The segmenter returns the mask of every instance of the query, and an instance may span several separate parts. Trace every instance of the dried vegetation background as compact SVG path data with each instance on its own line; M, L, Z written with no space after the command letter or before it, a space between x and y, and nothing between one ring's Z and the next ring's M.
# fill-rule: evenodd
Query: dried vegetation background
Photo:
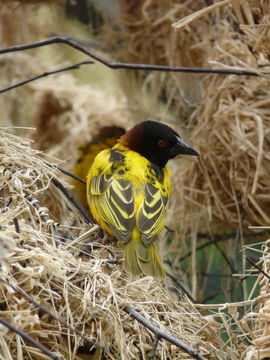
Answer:
M118 73L90 64L89 69L46 78L0 95L1 117L0 216L1 278L22 290L65 322L106 347L106 351L95 348L91 350L84 340L61 323L38 309L21 295L2 283L0 288L1 316L65 359L146 359L152 348L153 337L145 328L122 311L124 304L132 305L151 322L197 350L207 359L263 359L270 356L269 327L269 277L256 274L250 287L242 284L231 273L246 274L245 252L250 251L260 259L259 266L269 275L269 241L261 244L247 243L243 234L252 226L269 226L270 121L269 76L251 77L157 73ZM96 228L86 225L78 212L52 183L51 178L57 178L69 185L57 169L57 164L70 170L75 163L78 146L90 140L100 127L114 124L129 128L135 121L150 118L170 123L194 145L201 155L199 160L184 159L172 168L174 176L174 194L169 223L176 231L158 244L174 281L162 285L150 278L132 279L122 273L120 266L107 263L114 258L121 258L121 248L105 247L93 241ZM127 62L206 67L242 68L260 73L269 71L269 27L270 9L268 1L226 1L213 11L197 12L216 2L196 1L128 1L120 0L116 12L99 2L97 10L102 18L102 25L94 31L99 34L105 57ZM62 32L76 36L86 36L85 30L74 30L72 23L67 21L64 10L64 1L10 1L0 3L0 38L3 47L37 40ZM0 56L1 87L41 73L52 67L58 68L82 57L58 44L50 48ZM49 359L12 331L0 325L0 359ZM228 260L223 269L231 271L228 277L216 277L212 282L203 273L218 268L215 249L200 253L196 251L202 231L213 235L234 232L238 234L236 241L229 240L218 249ZM195 305L179 294L179 280L190 296L199 301L206 301L207 290L221 281L227 304ZM157 349L157 359L182 359L190 358L169 342L161 341ZM235 298L231 287L241 287L241 302L231 303ZM190 256L183 262L178 261L189 252ZM237 255L243 246L242 262ZM90 241L94 246L86 250L85 245ZM68 239L62 244L61 237Z

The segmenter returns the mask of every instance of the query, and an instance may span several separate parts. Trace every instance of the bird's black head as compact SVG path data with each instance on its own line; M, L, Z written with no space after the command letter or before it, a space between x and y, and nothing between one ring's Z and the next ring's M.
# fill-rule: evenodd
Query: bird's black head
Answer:
M120 138L120 143L121 143L132 150L137 152L146 157L149 161L162 168L165 166L168 160L172 159L178 155L191 155L196 156L200 155L173 130L173 129L166 125L155 121L146 121L140 123L127 132L127 133Z

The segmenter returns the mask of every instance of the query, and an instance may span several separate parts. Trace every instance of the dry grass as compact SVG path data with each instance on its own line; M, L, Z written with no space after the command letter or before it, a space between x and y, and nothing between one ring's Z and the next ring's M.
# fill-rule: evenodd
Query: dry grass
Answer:
M61 18L60 5L65 2L62 0L7 0L5 1L1 1L0 6L0 32L1 46L19 44L28 41L33 41L40 36L47 37L48 31L53 32L57 27L58 22Z
M1 154L1 243L2 277L25 291L32 297L73 326L103 344L111 347L105 358L146 359L152 345L152 335L120 309L123 304L129 304L140 310L141 314L159 326L197 349L209 359L237 359L254 360L269 356L268 327L269 314L268 279L262 275L241 304L192 305L185 299L172 298L167 288L150 278L132 279L126 276L118 265L107 264L105 260L122 256L122 248L99 246L86 255L84 249L86 242L93 241L92 234L95 230L85 226L79 215L50 182L51 176L60 177L59 173L44 163L43 156L31 149L27 141L2 131L0 142ZM179 230L170 244L160 241L164 254L174 254L174 264L187 249L186 238L191 239L192 252L187 283L194 297L201 298L207 284L201 282L195 248L198 240L198 232L206 230L212 233L235 229L245 230L250 225L269 225L269 108L269 77L206 76L202 77L149 73L137 86L134 98L128 82L126 95L120 99L86 85L82 85L70 75L60 75L29 85L26 92L11 92L9 105L3 117L6 125L31 125L37 127L34 146L62 159L74 158L66 166L70 169L76 158L77 146L91 139L91 135L101 126L114 124L130 128L131 122L127 116L127 109L157 114L156 104L162 100L164 106L157 116L175 118L176 128L188 124L191 131L189 140L201 154L199 161L183 161L175 173L175 188L170 223ZM225 2L223 7L204 14L195 12L205 6L205 1L176 3L152 1L134 3L123 1L120 16L125 31L112 31L112 26L106 24L112 47L112 38L123 45L116 57L125 61L190 66L240 67L249 70L266 71L269 57L269 3L257 1ZM1 285L1 316L67 359L83 359L80 345L85 345L80 337L55 321L5 286ZM7 44L25 42L35 30L35 24L27 24L17 31L11 14L20 25L29 10L16 10L15 3L10 1L10 8L1 5L1 17L3 21L0 38ZM1 357L12 360L18 354L23 358L41 359L42 355L12 332L1 327L0 346ZM28 75L44 67L25 54L15 62L16 78ZM164 359L186 358L184 354L163 340L159 345L157 358ZM1 57L3 76L8 82L12 79L12 57ZM60 222L59 233L70 240L60 246L55 245L57 238L48 217L54 222ZM27 96L33 98L30 116L19 116ZM268 241L261 256L261 265L265 272L269 272ZM229 243L223 246L230 258L234 256L237 248ZM182 19L186 27L172 32L171 25ZM41 214L30 202L31 198L38 199L43 209ZM206 270L210 271L214 256L212 252L207 255ZM256 284L260 281L261 294L256 298ZM146 99L153 101L146 110L142 105ZM15 229L14 218L19 222L19 232ZM57 164L57 160L45 158ZM169 270L178 270L177 265Z
M269 76L256 77L216 76L206 76L201 83L201 98L198 108L191 119L193 129L191 134L192 142L201 155L198 162L184 163L176 187L179 197L176 201L172 221L176 218L183 240L187 234L191 240L192 252L190 268L192 294L200 296L200 290L202 283L196 273L198 271L195 247L198 243L198 232L206 231L211 234L238 229L241 233L249 230L250 225L269 225L269 184L270 162L269 133L270 107L268 90L269 86ZM268 41L269 15L269 4L256 1L234 3L229 15L234 20L230 24L224 19L218 25L219 36L209 58L214 66L228 68L232 66L257 72L268 71L269 46ZM240 337L243 341L245 336L251 338L252 343L241 357L246 360L262 359L270 355L268 325L269 311L267 290L269 279L261 274L260 282L256 281L251 291L245 295L249 298L256 296L256 286L260 286L260 294L256 299L257 305L245 310L245 314L240 322L243 332ZM236 252L239 247L236 242L230 242L222 246L228 257L234 261ZM268 256L268 240L263 246L264 252L260 254L260 265L269 275ZM208 272L214 262L213 254L209 252L207 264ZM238 311L234 312L234 320L239 321ZM243 267L245 267L245 253L243 253ZM178 248L174 241L172 249Z
M58 1L43 1L32 3L24 1L11 1L2 1L0 4L0 36L2 48L10 46L29 42L48 37L53 32L57 32L57 25L62 19L60 6L56 4ZM43 49L32 49L31 51L2 54L0 58L0 63L1 89L27 79L33 76L42 74L53 66L52 59L59 63L64 60L57 55L57 48L53 57L51 52L46 53ZM32 126L31 118L35 107L32 97L34 92L30 84L2 94L0 98L1 117L0 122L0 126Z
M195 66L207 66L206 60L209 49L207 44L211 42L215 31L209 31L214 25L211 18L205 17L181 32L175 31L172 27L173 23L191 14L205 6L204 0L194 2L187 0L180 3L174 0L166 1L158 1L154 0L133 2L122 0L119 13L109 16L109 20L105 23L102 34L102 38L107 40L107 46L117 59L126 62L162 65ZM187 121L199 96L198 87L200 76L181 73L172 73L152 72L145 74L138 72L134 75L139 84L134 90L130 99L130 106L146 109L152 117L159 115L162 121L169 118L178 123L180 113L181 121ZM130 88L125 90L130 92Z
M174 301L164 287L150 277L137 279L133 279L123 273L118 265L109 265L105 262L113 256L122 257L122 248L98 246L87 253L83 251L85 244L90 241L94 244L90 234L96 231L83 224L75 210L50 182L50 178L59 176L57 171L46 165L38 152L31 149L27 141L9 134L2 130L0 139L1 161L1 209L1 239L11 242L3 255L1 277L23 291L70 325L111 349L103 355L110 360L119 357L123 359L145 358L151 349L152 337L149 332L121 310L121 306L128 304L140 310L140 314L156 325L188 344L194 347L209 359L238 359L237 350L224 345L219 336L219 326L213 319L202 316L191 303ZM23 297L1 283L1 316L65 359L80 359L80 346L84 344L82 339L46 314L38 310ZM14 359L18 353L23 358L48 358L12 332L2 327L0 342L0 357L7 359ZM158 347L157 359L184 357L183 352L163 340ZM65 236L69 235L70 240L57 246L56 232L52 230L52 222L61 221L57 227ZM55 220L53 212L48 208L46 199L54 196L54 207L58 208L62 216ZM42 209L38 212L29 199L39 199ZM14 227L15 217L19 225L19 230ZM46 215L52 220L44 222Z
M178 211L183 214L191 213L202 217L204 222L213 223L231 229L240 224L246 229L251 225L261 225L269 223L269 200L267 195L270 185L268 180L270 171L269 154L269 136L270 106L268 94L269 82L269 77L258 77L212 76L205 77L201 84L202 97L196 115L196 122L191 136L201 155L200 160L188 168L183 168L182 176L179 180L179 191L182 198L189 199ZM267 67L260 70L258 66L267 64L267 60L261 52L258 53L250 49L251 38L235 32L228 23L224 22L219 25L220 36L224 40L213 49L212 57L218 65L239 67L255 71L267 71ZM185 206L189 207L190 211L186 211ZM266 38L260 37L262 43Z
M92 134L96 133L99 128L106 126L116 125L121 126L128 124L129 120L128 114L126 110L127 104L125 95L120 98L110 94L106 94L103 90L80 84L72 75L67 74L63 74L55 77L51 77L34 84L35 94L35 112L33 118L33 124L36 129L34 136L35 146L49 154L64 159L71 158L68 168L71 169L78 155L78 148L92 139ZM104 95L106 98L106 106L104 106Z

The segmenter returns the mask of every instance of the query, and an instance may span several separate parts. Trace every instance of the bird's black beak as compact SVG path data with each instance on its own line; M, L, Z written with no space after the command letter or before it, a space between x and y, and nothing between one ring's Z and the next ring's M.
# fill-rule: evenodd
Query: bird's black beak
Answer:
M192 148L193 147L181 138L177 136L177 142L175 146L171 149L170 150L172 157L174 157L178 155L186 155L199 156L199 153L195 150Z

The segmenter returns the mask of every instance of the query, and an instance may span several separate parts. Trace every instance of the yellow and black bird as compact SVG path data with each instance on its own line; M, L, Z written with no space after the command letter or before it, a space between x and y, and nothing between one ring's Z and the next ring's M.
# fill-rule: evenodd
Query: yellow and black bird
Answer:
M166 165L169 160L174 158L178 155L189 155L198 156L198 153L171 128L164 124L153 121L146 121L140 123L120 137L117 144L110 149L104 150L97 155L87 175L87 197L90 210L95 220L103 229L108 234L116 237L118 244L124 244L124 270L133 275L149 275L161 280L165 278L165 272L156 250L155 242L165 225L171 188L170 172Z
M98 153L105 149L113 147L119 138L125 133L125 129L122 127L114 125L109 126L105 126L100 128L97 133L93 135L92 141L80 146L78 150L78 159L73 169L72 173L81 179L85 180L90 167ZM78 201L85 207L87 207L86 192L86 185L82 183L77 181L76 179L72 179L70 183L74 186L72 191Z

